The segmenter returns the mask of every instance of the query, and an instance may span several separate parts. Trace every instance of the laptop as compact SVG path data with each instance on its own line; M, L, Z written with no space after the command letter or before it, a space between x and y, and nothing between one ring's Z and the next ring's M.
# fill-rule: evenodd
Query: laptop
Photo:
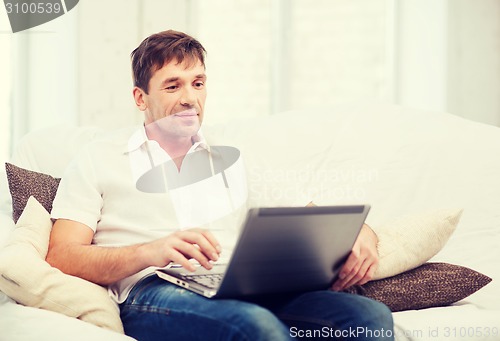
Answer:
M249 210L241 233L228 263L224 264L214 263L211 271L199 266L195 272L188 271L178 265L155 271L159 277L174 284L209 298L240 298L248 296L258 296L268 294L302 292L327 289L336 278L341 267L347 258L364 222L370 208L369 204L349 206L283 207L253 208Z

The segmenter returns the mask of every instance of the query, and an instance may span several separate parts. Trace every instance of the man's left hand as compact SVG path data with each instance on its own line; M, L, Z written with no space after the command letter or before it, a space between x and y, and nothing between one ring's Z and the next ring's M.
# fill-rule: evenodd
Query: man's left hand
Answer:
M339 278L332 284L332 290L337 291L343 290L353 285L362 285L371 280L378 266L378 261L379 261L377 249L378 238L372 229L368 225L364 224L348 258L346 262L339 273Z

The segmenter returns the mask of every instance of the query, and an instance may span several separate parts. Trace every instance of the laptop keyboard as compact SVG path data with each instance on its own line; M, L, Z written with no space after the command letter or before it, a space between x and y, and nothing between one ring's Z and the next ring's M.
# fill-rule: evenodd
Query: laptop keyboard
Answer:
M217 273L213 274L193 275L183 275L182 278L183 279L187 281L192 281L198 284L211 288L215 289L219 287L221 281L223 276L223 274Z

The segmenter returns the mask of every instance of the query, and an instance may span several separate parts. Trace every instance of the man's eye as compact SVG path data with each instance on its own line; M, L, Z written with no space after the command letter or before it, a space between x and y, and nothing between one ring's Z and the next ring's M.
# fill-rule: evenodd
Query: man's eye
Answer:
M193 85L197 88L203 88L204 84L204 82L197 82Z
M175 85L171 85L173 86L169 86L164 89L170 91L175 91L178 87Z

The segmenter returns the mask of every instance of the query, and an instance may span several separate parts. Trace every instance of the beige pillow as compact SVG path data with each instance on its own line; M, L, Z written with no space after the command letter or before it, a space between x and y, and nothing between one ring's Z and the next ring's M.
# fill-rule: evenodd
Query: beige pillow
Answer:
M455 229L460 219L463 210L459 209L448 209L422 214L402 217L382 226L374 228L379 238L378 248L379 256L379 266L374 275L374 280L390 277L415 268L426 262L441 250Z
M0 290L19 303L28 306L45 309L57 312L118 332L123 333L123 327L119 314L119 308L109 297L106 289L102 287L77 277L67 275L52 267L45 261L52 224L49 213L45 209L34 197L30 197L24 210L7 244L0 252Z

